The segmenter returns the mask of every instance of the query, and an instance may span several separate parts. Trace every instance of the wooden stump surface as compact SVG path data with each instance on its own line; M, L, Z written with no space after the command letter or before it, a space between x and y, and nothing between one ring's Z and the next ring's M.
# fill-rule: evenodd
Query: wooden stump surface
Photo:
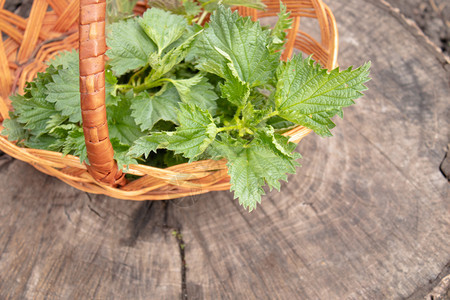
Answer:
M372 61L370 89L357 105L345 110L345 121L337 120L333 138L322 139L314 134L305 138L298 147L304 158L300 161L303 166L282 185L282 192L269 192L255 212L247 213L227 191L163 202L131 202L80 192L55 179L39 173L33 167L4 155L0 159L0 299L342 299L421 299L439 285L443 296L447 287L444 277L450 273L450 214L449 183L439 169L449 143L450 97L448 61L406 20L380 0L328 1L337 19L340 37L340 66L359 65L368 60Z

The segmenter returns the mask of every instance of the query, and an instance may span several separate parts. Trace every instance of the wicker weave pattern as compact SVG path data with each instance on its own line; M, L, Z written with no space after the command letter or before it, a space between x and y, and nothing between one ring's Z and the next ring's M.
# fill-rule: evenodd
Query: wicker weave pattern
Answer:
M119 189L110 185L117 179L121 180L121 174L98 174L97 178L105 178L106 183L97 181L92 175L97 173L80 163L77 157L49 151L21 148L10 142L4 137L0 137L0 150L16 158L31 164L40 171L58 178L72 186L87 192L103 194L118 198L132 200L163 200L204 193L211 191L226 190L230 188L225 160L217 161L208 160L179 165L164 169L140 165L130 165L127 173L143 177L125 185ZM8 38L0 43L0 84L0 122L7 117L10 106L8 95L15 91L22 92L26 81L32 80L37 73L45 70L46 66L44 62L55 56L59 51L77 48L79 40L78 29L79 0L35 0L29 18L24 19L2 9L4 0L0 0L0 30L7 34ZM288 44L282 58L290 57L294 47L307 54L313 54L314 58L329 68L336 66L337 48L337 31L334 18L328 7L319 0L283 0L294 19L294 27L288 34ZM104 93L104 75L101 71L84 73L80 79L83 111L95 110L99 108L95 95ZM91 43L98 43L93 53L80 53L80 58L85 58L103 56L104 50L100 51L99 30L105 24L99 19L89 21L88 40L83 34L83 23L80 30L81 42L92 39ZM318 19L321 32L321 42L316 41L309 35L299 30L300 20L305 17ZM267 11L261 12L245 8L239 8L240 14L250 16L254 19L276 15L279 10L279 0L267 0ZM107 140L107 132L99 121L84 128L87 139L93 143ZM300 126L286 133L293 141L298 142L312 131ZM146 4L140 1L135 9L135 13L142 13L146 8ZM104 0L81 0L88 3L104 2ZM101 162L97 167L102 170ZM48 11L49 5L52 10Z

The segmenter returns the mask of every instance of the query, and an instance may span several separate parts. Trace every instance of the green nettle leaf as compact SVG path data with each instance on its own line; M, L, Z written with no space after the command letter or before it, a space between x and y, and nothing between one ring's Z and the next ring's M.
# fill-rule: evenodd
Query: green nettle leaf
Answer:
M275 188L279 190L280 186L279 180L287 181L287 173L295 174L295 169L299 164L294 160L298 158L298 155L287 156L282 154L272 146L268 146L266 142L256 139L245 145L243 141L230 140L230 138L226 138L215 142L212 146L216 152L220 154L228 160L227 166L230 177L231 188L234 192L235 198L239 198L239 202L242 206L250 211L256 208L257 204L261 202L261 195L265 194L263 187L266 183L270 189ZM290 148L293 146L285 146Z
M266 124L271 126L276 130L285 130L295 127L296 125L295 123L285 120L282 118L278 116L275 116L267 120Z
M255 109L255 107L252 103L248 102L244 107L242 111L242 120L250 127L256 127L260 128L262 126L258 126L268 114L272 112L272 109L269 107L263 107L263 109Z
M69 117L70 122L81 122L80 94L79 89L79 80L78 73L76 73L71 69L62 69L56 74L52 76L53 82L47 84L46 86L48 94L46 98L47 102L55 103L56 110L60 111L63 116Z
M50 66L50 65L56 68L61 65L63 69L68 69L73 70L77 73L79 73L79 55L77 50L74 49L70 51L62 51L58 53L55 57L46 63Z
M187 102L191 98L190 94L191 92L191 88L196 85L199 84L202 79L203 78L201 74L197 74L196 76L186 79L168 79L175 87L177 90L181 99L183 102Z
M191 39L195 39L198 34L202 32L204 28L201 26L195 23L192 24L187 26L186 29L181 37L177 40L168 46L164 51L164 53L168 53L169 51L182 45L182 44L186 42L191 43L187 40ZM193 45L189 45L190 48Z
M47 85L48 92L47 101L55 103L58 110L65 111L68 113L75 110L75 106L79 104L79 83L78 79L79 75L79 58L78 53L75 49L71 51L64 51L59 53L49 64L55 67L62 66L64 71L59 70L56 74L52 76L53 82ZM119 99L115 94L118 81L111 70L107 69L105 72L105 85L106 93L105 100L106 106L113 105L117 105ZM63 102L71 105L58 104L60 97L61 97ZM78 122L71 118L70 121L74 122ZM67 80L67 84L64 84L63 80ZM64 116L69 116L72 114L64 114ZM59 94L60 90L62 90L61 94ZM74 118L77 119L78 115Z
M24 141L24 145L29 148L37 149L46 150L60 151L60 147L56 149L54 145L56 145L60 140L54 137L47 134L43 134L38 137L37 136L33 136L28 139Z
M67 137L71 131L75 130L80 129L80 126L74 125L76 124L72 124L68 123L70 124L64 124L54 127L49 131L49 135L50 135L56 138L63 139L67 138Z
M271 35L273 39L273 43L269 46L271 51L278 51L284 48L285 41L287 34L287 30L291 28L293 20L290 17L290 12L286 12L286 7L280 0L280 11L278 14L278 19L276 24L272 30Z
M54 58L47 62L47 65L52 66L56 68L61 65L63 69L67 69L74 70L74 72L79 73L80 68L79 65L78 51L74 49L70 50L72 51L62 51L57 54Z
M211 115L215 115L217 110L217 101L218 97L214 90L214 86L208 82L207 78L203 77L200 82L190 88L188 93L186 93L184 98L182 98L182 101L188 104L196 105L197 106L204 110L208 110Z
M268 48L271 42L270 31L261 29L259 22L252 22L250 18L243 18L239 16L237 12L232 13L229 9L219 6L219 9L212 15L209 26L199 38L195 41L195 53L199 58L199 62L198 69L215 74L223 78L230 73L228 64L231 63L234 67L238 77L243 81L248 83L253 87L265 84L274 74L279 62L279 53L272 53Z
M136 140L130 149L128 153L128 156L133 157L139 157L144 156L144 158L147 158L151 151L152 152L156 152L157 149L159 145L159 141L155 136L159 134L161 135L163 133L152 133L152 135L150 136L143 136Z
M12 96L11 98L15 112L17 116L17 122L24 124L24 129L29 129L32 135L39 136L47 132L47 123L53 115L58 113L55 109L53 104L46 101L45 99L45 95L42 90L38 90L33 87L30 92L32 98L26 98L22 96Z
M151 80L157 80L170 71L186 57L191 47L196 36L200 34L203 31L198 31L187 38L184 42L168 51L162 58L159 54L155 52L150 55L148 60L150 65L153 69L151 76Z
M107 108L107 116L108 122L109 134L111 138L117 138L120 143L127 145L132 145L134 141L140 137L144 134L136 123L134 118L131 115L131 105L133 100L133 96L131 90L128 94L124 95L120 101L117 105L109 106Z
M201 6L196 2L192 0L184 1L182 4L185 10L185 12L184 12L187 16L191 16L194 17L201 13L202 11Z
M128 154L130 147L129 145L121 143L119 139L117 138L111 138L111 143L114 150L114 158L117 162L119 169L124 169L126 170L130 164L137 164L136 160L130 156Z
M53 57L53 59L46 63L50 66L53 66L55 70L61 65L62 69L66 69L70 70L76 74L80 74L80 67L79 62L78 51L74 49L71 51L63 51L59 52L57 56ZM48 72L48 70L45 71Z
M66 141L70 133L73 131L81 130L81 127L77 125L69 123L70 124L63 124L52 128L47 136L48 136L48 141L49 145L47 147L48 150L60 152L64 149ZM53 142L50 138L54 138Z
M69 117L69 121L75 123L81 121L80 95L79 88L79 58L78 53L75 49L70 52L66 51L62 52L51 61L50 65L57 67L56 74L52 75L52 82L47 83L45 86L47 96L46 99L48 102L55 103L55 109L61 112L62 117Z
M51 116L46 125L45 131L50 132L55 128L59 126L69 119L67 118L69 117L59 114L55 114Z
M236 73L232 71L234 68L234 66L232 70L225 70L226 75L225 77L227 78L224 83L220 85L222 93L222 96L235 105L239 107L245 105L249 97L251 91L250 84L241 80ZM228 65L231 66L231 64Z
M367 89L363 84L369 80L368 74L369 74L370 63L367 63L361 67L352 71L351 67L341 72L337 68L329 72L323 69L310 58L303 59L299 54L291 60L282 64L277 72L278 80L275 95L275 104L280 116L285 119L312 129L318 134L322 136L331 136L330 130L335 124L329 119L337 114L342 114L342 108L354 104L353 100L363 96L361 92Z
M164 49L177 40L182 36L188 25L185 18L157 8L151 8L144 13L142 18L139 19L139 23L145 32L153 41L157 45L159 56L163 53Z
M64 148L65 139L59 139L49 135L49 137L54 138L54 142L50 144L50 142L47 147L42 149L44 149L57 152L62 152L63 146Z
M217 9L218 9L220 3L224 5L231 6L244 6L256 9L263 9L266 7L264 3L260 0L207 0L199 0L200 3L203 3L205 11L212 12Z
M69 117L69 121L76 123L81 121L80 95L79 88L79 61L78 52L74 50L71 52L62 52L50 65L62 66L63 69L58 69L57 73L52 76L53 83L51 82L46 85L47 101L55 103L55 108L60 111L62 117ZM111 70L105 70L105 100L106 106L117 105L119 99L115 94L115 88L117 84L117 78L113 75ZM49 127L53 126L50 122Z
M46 92L45 85L52 82L52 77L60 70L51 65L47 68L46 73L38 73L37 78L32 82L27 83L24 95L16 95L10 97L14 110L10 115L23 125L24 129L29 130L30 136L40 136L48 132L47 124L52 119L54 115L59 115L59 112L55 111L54 105L46 100Z
M301 158L300 154L296 152L292 152L296 149L297 144L289 142L289 138L280 134L275 132L274 128L270 126L267 126L256 133L257 138L260 143L266 147L271 149L275 153L281 156L284 156L288 158L297 159Z
M2 124L5 128L2 130L1 135L6 136L7 136L9 141L21 141L27 138L27 134L22 125L18 122L16 118L12 117L9 119L5 119Z
M88 163L86 146L83 131L80 127L78 129L71 131L68 135L63 145L62 153L65 155L70 154L72 154L79 157L81 163L84 162Z
M121 98L116 95L116 86L118 82L117 78L114 76L112 71L110 70L105 70L105 104L107 107L113 105L117 105Z
M149 55L157 50L156 46L140 26L137 18L118 22L111 25L110 27L111 33L108 35L107 44L110 49L106 53L109 58L108 62L113 72L118 76L130 71L146 65Z
M132 113L131 114L134 118L137 124L140 125L141 130L149 130L160 120L170 121L176 124L178 123L177 117L178 105L180 101L176 88L166 86L158 94L151 96L146 92L143 92L137 95L133 100L131 106Z
M154 133L148 138L145 141L151 145L158 144L158 148L165 148L173 151L177 154L181 154L192 161L203 153L206 149L214 140L218 130L209 112L198 107L185 104L180 104L180 110L178 114L180 125L175 132L168 132Z

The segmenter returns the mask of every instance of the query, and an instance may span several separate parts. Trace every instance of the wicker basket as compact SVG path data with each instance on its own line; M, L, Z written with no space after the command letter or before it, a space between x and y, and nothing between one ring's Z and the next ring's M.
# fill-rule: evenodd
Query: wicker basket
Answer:
M130 165L127 173L141 177L128 183L112 157L112 148L108 138L102 140L100 136L107 134L106 117L105 112L92 116L88 108L83 113L83 122L89 158L91 165L80 164L79 158L71 155L63 156L61 153L20 147L0 136L0 149L14 158L27 162L42 172L56 177L74 187L87 192L106 195L117 198L131 200L160 200L171 199L213 191L226 190L230 188L225 160L215 161L211 160L182 164L163 169L142 165ZM45 62L55 56L59 51L82 47L80 51L80 87L83 101L83 93L88 96L89 92L96 92L104 70L103 55L98 56L99 47L82 48L90 43L89 38L98 39L104 38L104 33L98 30L104 28L104 13L93 13L89 7L98 6L103 8L106 0L35 0L28 20L3 9L4 0L0 0L0 31L7 35L6 39L0 41L0 124L7 116L11 106L8 98L11 93L22 92L26 82L31 80L46 68ZM286 49L282 55L283 59L289 58L295 48L306 54L312 54L313 58L328 68L336 67L337 51L337 31L334 18L328 7L320 0L283 0L294 19L292 28L288 34ZM279 0L266 0L266 11L258 11L246 8L238 8L241 15L250 16L254 19L275 16L279 11ZM308 34L299 30L300 18L316 18L320 26L321 42L316 41ZM298 142L312 130L300 126L286 133L291 137L291 141ZM142 13L146 8L146 4L140 1L135 8L135 13ZM101 106L94 111L102 111Z

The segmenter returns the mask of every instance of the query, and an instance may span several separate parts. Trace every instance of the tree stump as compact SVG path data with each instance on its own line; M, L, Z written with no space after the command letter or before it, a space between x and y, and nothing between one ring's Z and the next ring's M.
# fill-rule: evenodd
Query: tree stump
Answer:
M80 192L55 179L40 173L28 165L4 155L0 159L0 299L11 299L238 299L377 299L422 298L432 291L446 291L450 266L450 206L448 181L439 170L449 139L449 62L406 20L379 0L328 1L337 19L340 37L339 61L342 68L372 60L370 89L357 105L346 110L345 121L337 120L333 138L323 139L311 134L301 142L298 149L303 155L302 166L282 187L282 192L269 192L255 212L247 213L229 192L217 192L170 201L152 202L131 202Z

